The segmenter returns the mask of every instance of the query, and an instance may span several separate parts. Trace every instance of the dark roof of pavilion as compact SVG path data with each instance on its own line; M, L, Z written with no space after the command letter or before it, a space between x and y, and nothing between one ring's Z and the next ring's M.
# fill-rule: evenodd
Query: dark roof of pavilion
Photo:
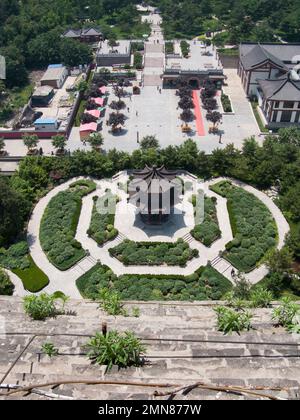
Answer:
M168 181L171 181L176 178L177 174L177 170L167 170L164 165L163 165L159 167L156 166L150 167L146 165L144 169L142 170L137 170L133 172L134 179L135 178L141 179L145 181L149 184L150 183L155 179L159 180L163 180L164 179Z

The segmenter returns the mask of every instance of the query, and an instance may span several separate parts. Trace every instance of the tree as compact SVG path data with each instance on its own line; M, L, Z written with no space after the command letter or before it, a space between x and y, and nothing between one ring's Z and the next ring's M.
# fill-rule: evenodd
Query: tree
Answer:
M111 34L109 38L108 43L109 47L112 48L116 46L117 46L117 38L115 34Z
M76 86L76 90L79 92L83 93L87 90L88 86L88 84L86 80L81 79Z
M34 149L36 149L37 146L39 142L38 136L34 134L31 135L29 134L25 135L24 134L23 139L24 145L28 148L28 152L31 153L32 153Z
M119 111L127 107L126 106L126 105L124 101L120 100L116 101L112 101L109 106L110 106L111 109Z
M3 151L4 152L5 147L5 143L4 139L0 137L0 155Z
M92 49L87 45L76 41L72 39L64 38L61 42L60 48L60 52L61 62L67 66L76 67L80 65L90 64L93 59Z
M188 122L194 121L195 117L193 113L190 109L186 109L185 111L184 109L180 116L181 120L188 126Z
M15 239L22 230L24 225L24 221L27 214L28 207L27 204L21 195L13 190L10 186L7 180L0 176L0 247L9 245L11 241Z
M127 95L127 92L122 88L118 86L114 86L113 91L114 89L114 93L118 98L119 100Z
M28 47L28 55L27 60L30 65L34 67L44 67L51 63L55 63L60 62L61 58L59 46L61 42L60 33L56 30L52 31L46 32L39 35L29 42Z
M222 117L222 114L216 111L215 111L208 113L206 117L207 119L207 120L212 122L214 127L215 128L217 124L221 121Z
M176 92L176 95L180 97L180 98L187 97L192 97L192 89L191 91L190 87L186 86L184 86L180 87Z
M190 109L194 108L194 104L192 99L189 97L188 97L184 96L186 97L181 98L178 104L180 108L186 110L186 109Z
M88 124L92 122L97 122L97 117L94 116L88 113L83 113L82 117L81 118L81 122L84 124Z
M217 102L215 98L206 98L205 100L204 98L203 104L204 108L209 111L212 111L216 109L217 107Z
M0 295L9 295L9 296L13 295L14 287L13 283L11 282L9 277L7 273L1 268L0 269Z
M8 88L21 87L25 85L28 81L28 74L27 70L25 66L25 59L21 51L15 45L11 45L8 47L0 50L0 54L4 56L6 60L6 72L7 78L5 83Z
M67 141L64 135L57 135L52 137L52 144L55 149L57 149L58 152L63 153L66 145Z
M289 247L285 247L280 250L275 250L271 252L267 259L266 263L271 272L282 274L290 274L293 260L293 256L291 251L287 248Z
M109 117L109 118L108 122L111 127L112 125L112 129L114 130L119 126L124 126L125 122L125 115L121 113L111 113Z
M152 149L158 149L159 147L159 143L156 137L154 136L148 135L150 136L146 136L141 140L140 144L140 148L143 150Z
M98 151L99 151L104 142L104 141L103 137L101 133L92 133L88 138L87 140L88 142L91 146L93 150Z

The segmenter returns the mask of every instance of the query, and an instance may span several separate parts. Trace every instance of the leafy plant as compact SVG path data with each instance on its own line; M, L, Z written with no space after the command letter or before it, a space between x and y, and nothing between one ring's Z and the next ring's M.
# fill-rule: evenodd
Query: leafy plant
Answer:
M134 307L133 309L132 307L132 316L138 318L140 315L140 309L138 307Z
M144 365L144 360L143 356L146 350L146 348L136 336L134 333L128 331L121 333L113 330L104 335L101 333L96 333L88 342L85 347L88 351L87 355L90 360L94 363L107 366L106 372L110 370L114 366L118 366L118 368L126 368L132 366L138 367Z
M250 297L251 305L252 306L256 308L265 308L269 307L274 297L273 296L272 292L263 287L257 287L251 291Z
M41 349L42 353L43 353L47 355L51 358L51 357L59 355L58 354L58 349L56 348L55 347L53 343L49 342L45 342L42 346Z
M277 324L282 326L288 328L292 325L293 325L293 320L296 314L298 314L300 310L300 306L294 302L288 297L284 297L281 301L281 305L273 309L272 315L272 319L276 321Z
M31 295L23 297L23 304L25 312L34 320L44 320L50 317L54 317L60 314L62 314L65 312L62 310L58 310L58 309L55 303L57 299L53 295L49 295L45 293L38 295Z
M117 315L121 315L126 316L127 314L126 310L124 310L119 293L116 291L106 288L104 288L99 291L100 305L100 306L107 314L117 316Z
M246 311L240 312L236 312L238 311L222 306L220 306L214 309L217 314L217 324L218 330L226 334L230 334L233 332L239 333L245 330L249 331L251 327L251 320L252 316L250 312Z

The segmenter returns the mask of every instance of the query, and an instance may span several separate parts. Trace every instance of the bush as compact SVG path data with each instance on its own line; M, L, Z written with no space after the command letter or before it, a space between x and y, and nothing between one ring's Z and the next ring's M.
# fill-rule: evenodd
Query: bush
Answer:
M251 327L251 321L252 315L248 312L239 312L233 309L222 306L220 306L215 309L215 311L217 314L217 324L218 330L226 334L230 334L233 332L239 333L245 330L249 331Z
M181 41L180 45L183 57L187 58L190 52L190 46L188 42L186 41Z
M195 239L203 243L204 245L209 247L216 240L221 237L221 233L218 222L216 208L216 204L212 197L205 197L204 206L204 220L201 224L196 224L194 228L190 233ZM194 213L196 217L201 211L201 207L202 203L193 196L192 201L194 208Z
M229 98L227 94L222 93L221 98L221 100L224 112L232 112L232 108L231 103Z
M9 296L13 295L14 290L14 286L10 279L8 275L5 271L0 268L0 295L5 295Z
M272 292L262 287L258 287L254 289L253 289L250 296L251 304L253 307L258 308L265 308L269 307L273 299L273 295Z
M95 197L90 226L87 233L91 237L100 245L115 238L118 234L118 230L114 229L116 205L118 197L112 194L109 189L104 196L100 197Z
M104 288L100 290L99 294L100 302L100 306L107 314L116 316L117 315L126 315L126 311L123 308L119 293L113 290L106 288Z
M298 314L300 310L300 306L294 302L288 297L286 297L282 299L280 306L274 309L272 315L272 319L276 321L277 324L282 326L288 328L293 324L293 320L296 314Z
M23 304L25 312L34 320L44 320L49 317L54 317L57 315L65 313L58 309L56 305L55 306L56 299L53 295L49 295L45 293L40 294L42 295L30 295L23 298Z
M114 248L109 249L110 255L119 259L124 265L160 265L164 264L185 266L187 262L193 258L198 256L198 250L190 249L188 244L181 240L174 243L167 243L135 242L126 240Z
M143 55L141 53L137 52L135 52L134 55L134 66L137 70L141 70L143 67Z
M85 346L88 352L87 355L90 360L94 363L107 366L106 372L110 370L114 366L118 366L118 368L125 368L133 366L138 367L142 366L144 363L143 355L146 350L146 346L142 345L140 340L136 337L134 333L127 331L120 333L117 331L112 330L105 335L97 332L89 341Z
M82 296L89 299L99 300L99 290L106 288L118 292L122 300L141 300L145 301L154 300L188 300L192 301L205 300L220 300L232 287L231 282L210 266L200 268L197 272L187 277L172 275L152 275L124 275L117 277L108 267L98 264L76 281L77 286Z

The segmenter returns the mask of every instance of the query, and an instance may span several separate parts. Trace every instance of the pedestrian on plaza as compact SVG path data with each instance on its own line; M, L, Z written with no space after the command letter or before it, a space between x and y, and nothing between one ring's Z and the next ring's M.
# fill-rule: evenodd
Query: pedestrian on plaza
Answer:
M222 144L222 133L220 133L219 138L219 144Z
M138 111L136 111L136 115L138 118Z
M233 278L235 275L235 271L233 268L231 271L231 277Z
M128 107L127 106L127 111L130 112L130 108Z
M139 145L139 132L137 132L137 142Z

